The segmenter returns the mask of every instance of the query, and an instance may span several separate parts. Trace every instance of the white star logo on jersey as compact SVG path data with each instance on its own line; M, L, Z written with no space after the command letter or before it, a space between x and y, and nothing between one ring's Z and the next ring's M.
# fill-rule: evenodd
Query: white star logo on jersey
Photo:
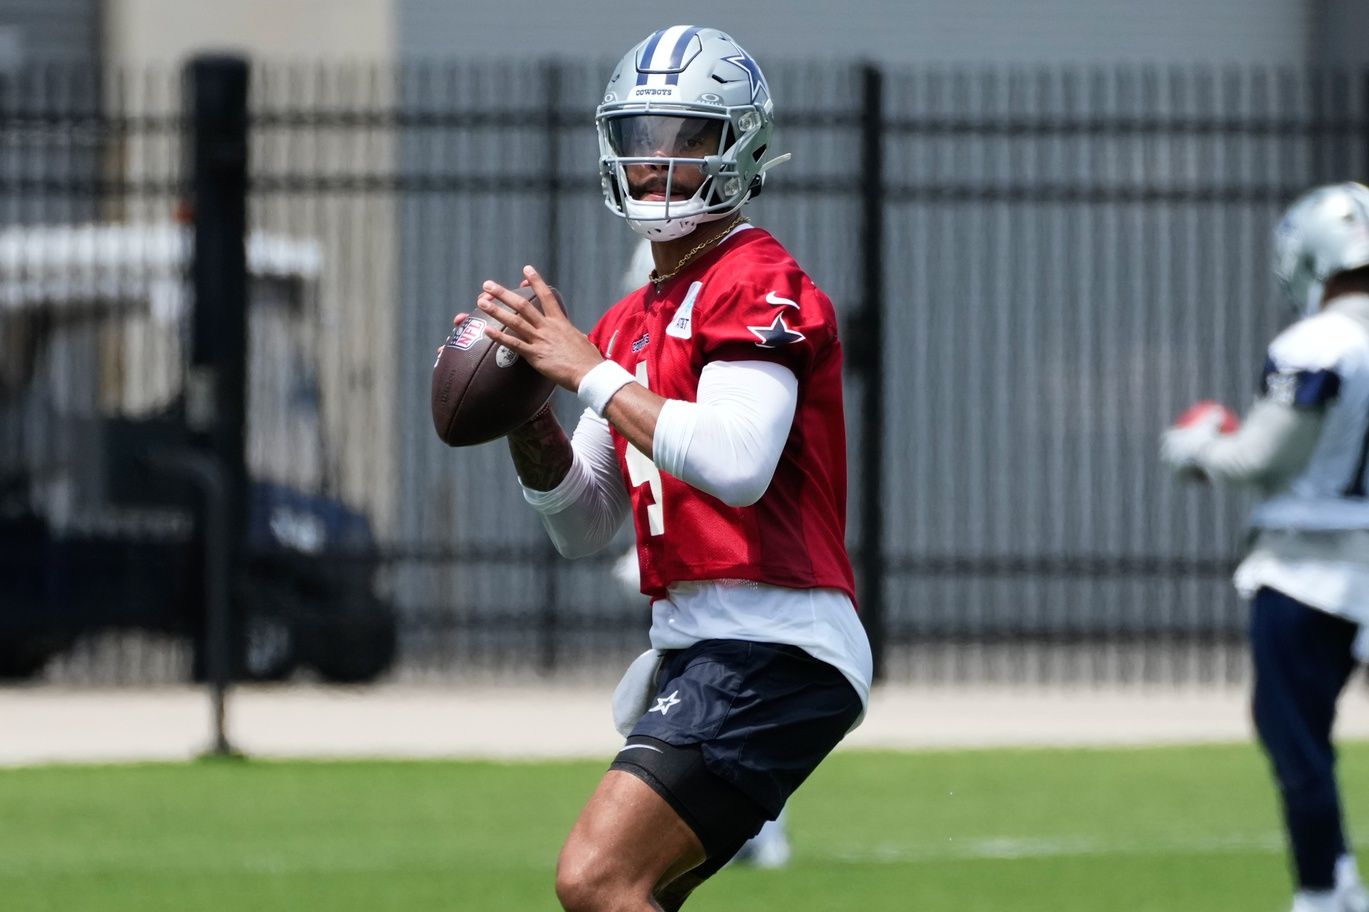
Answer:
M784 312L775 315L774 321L768 326L747 326L748 330L752 332L760 341L756 344L762 348L775 348L783 345L801 341L806 338L803 334L789 327L784 318Z
M670 708L682 702L678 696L678 690L676 690L666 697L657 698L656 705L647 712L660 712L664 717Z

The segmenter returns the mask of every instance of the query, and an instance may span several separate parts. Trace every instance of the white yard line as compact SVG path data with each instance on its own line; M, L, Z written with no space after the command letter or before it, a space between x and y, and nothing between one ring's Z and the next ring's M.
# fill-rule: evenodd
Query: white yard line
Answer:
M1119 839L1082 837L1059 839L1023 837L997 837L962 839L947 839L939 843L897 844L875 844L867 849L837 852L815 856L843 862L878 864L899 864L911 862L969 860L1000 860L1070 857L1161 855L1218 855L1238 853L1281 854L1284 850L1284 838L1273 830L1263 835L1206 838L1196 837Z
M306 686L237 688L229 698L229 740L246 754L267 757L456 757L510 760L550 757L608 758L621 742L610 722L608 699L611 685L500 687L485 684L442 687L387 685L358 690ZM1244 741L1251 737L1244 691L1236 688L1182 689L1080 689L982 686L886 687L876 690L866 722L846 739L841 749L922 749L1019 746L1100 746ZM188 759L202 753L210 742L210 707L203 689L80 690L46 686L0 688L0 765ZM1369 738L1369 693L1357 677L1342 701L1338 732L1343 738Z

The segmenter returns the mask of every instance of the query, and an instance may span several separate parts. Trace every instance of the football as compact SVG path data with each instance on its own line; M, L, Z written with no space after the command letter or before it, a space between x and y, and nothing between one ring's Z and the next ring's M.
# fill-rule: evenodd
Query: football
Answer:
M476 445L499 438L531 419L548 401L554 390L554 383L536 371L518 354L488 338L483 331L492 323L500 329L503 325L483 311L476 311L455 327L441 348L433 369L431 389L431 411L437 436L449 446L460 447ZM541 310L540 304L530 288L515 289ZM565 306L558 291L552 288L558 302Z
M1239 428L1240 424L1238 416L1222 404L1211 400L1204 400L1196 403L1183 412L1175 421L1175 426L1181 428L1193 425L1212 415L1220 416L1218 427L1219 433L1228 434L1236 432Z

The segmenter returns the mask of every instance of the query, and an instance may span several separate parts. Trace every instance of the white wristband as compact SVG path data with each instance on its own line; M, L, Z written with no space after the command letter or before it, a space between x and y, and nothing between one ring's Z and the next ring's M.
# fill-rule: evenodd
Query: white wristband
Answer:
M605 360L586 373L578 386L577 393L580 400L598 417L604 417L604 411L612 397L626 384L635 382L635 378L625 368L613 361Z

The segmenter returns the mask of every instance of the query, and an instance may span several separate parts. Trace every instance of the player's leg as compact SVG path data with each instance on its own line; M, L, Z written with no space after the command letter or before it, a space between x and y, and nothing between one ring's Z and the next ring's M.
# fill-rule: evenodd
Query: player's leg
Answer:
M568 912L642 912L661 908L651 900L657 885L670 882L705 860L705 851L696 834L658 793L641 779L617 769L609 769L571 830L558 860L556 882L557 897Z
M677 910L692 890L723 867L766 821L777 817L789 797L850 728L862 709L859 695L837 670L794 647L736 641L708 641L667 657L660 674L655 705L642 717L613 765L650 783L697 835L708 859L675 880L660 884L655 894L663 910Z
M632 735L612 763L611 772L639 781L670 808L673 824L694 836L688 843L691 850L652 881L651 894L660 907L668 912L678 909L693 889L717 871L763 823L767 814L749 796L707 768L699 745L677 746L656 738Z
M1335 754L1331 736L1338 697L1355 666L1351 648L1357 628L1352 623L1309 607L1277 591L1266 588L1257 593L1252 603L1251 642L1255 678L1252 707L1257 732L1271 764L1281 795L1295 874L1300 890L1312 895L1334 890L1336 860L1346 852L1340 798L1335 776Z

